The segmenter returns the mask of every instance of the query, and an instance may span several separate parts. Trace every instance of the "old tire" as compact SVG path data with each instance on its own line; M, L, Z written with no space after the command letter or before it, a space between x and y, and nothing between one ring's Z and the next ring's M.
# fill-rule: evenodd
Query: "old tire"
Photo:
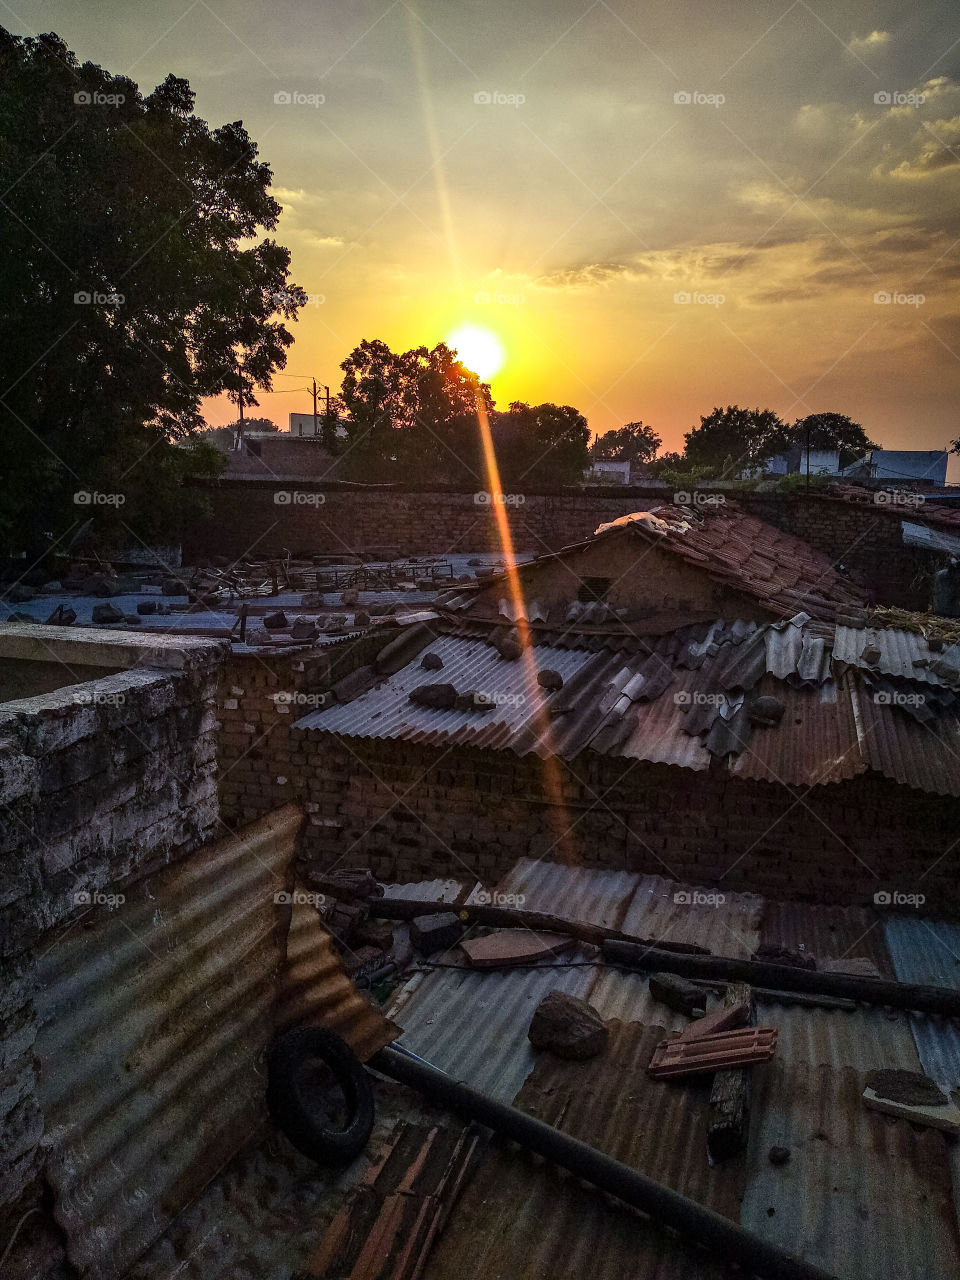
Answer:
M334 1033L320 1028L300 1028L283 1035L273 1046L269 1059L268 1104L273 1120L294 1146L304 1154L323 1164L348 1164L365 1148L372 1130L374 1118L374 1101L370 1079L362 1064L344 1040ZM304 1074L318 1060L331 1073L346 1102L346 1121L344 1127L328 1125L318 1116L316 1106L311 1104Z

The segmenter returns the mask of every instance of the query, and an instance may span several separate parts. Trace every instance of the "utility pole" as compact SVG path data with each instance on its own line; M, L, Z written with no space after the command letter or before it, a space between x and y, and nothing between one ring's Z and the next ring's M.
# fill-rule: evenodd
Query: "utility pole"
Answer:
M313 416L314 436L315 438L319 435L318 426L317 395L317 384L315 376L312 381L313 407ZM302 426L301 433L302 435Z
M238 452L242 451L243 441L243 384L239 364L237 361L235 368L238 375L238 420L235 438L234 450Z

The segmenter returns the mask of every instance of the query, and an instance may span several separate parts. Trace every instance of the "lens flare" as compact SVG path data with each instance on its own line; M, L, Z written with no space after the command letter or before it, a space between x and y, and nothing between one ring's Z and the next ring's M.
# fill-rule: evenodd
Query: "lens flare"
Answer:
M484 382L501 370L506 360L506 350L499 337L492 331L484 327L469 323L464 323L448 334L445 340L448 346L456 350L462 363Z

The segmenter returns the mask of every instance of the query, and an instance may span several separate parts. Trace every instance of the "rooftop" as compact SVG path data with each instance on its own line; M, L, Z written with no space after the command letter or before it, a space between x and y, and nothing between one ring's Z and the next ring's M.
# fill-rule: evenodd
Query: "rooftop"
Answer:
M572 759L584 750L700 771L722 763L733 777L803 785L839 781L870 771L918 790L960 796L960 773L955 764L960 747L960 643L936 650L916 632L873 627L829 626L800 613L787 622L772 624L715 621L684 626L658 636L596 636L538 629L535 644L516 661L504 660L488 625L459 619L424 625L405 665L352 700L304 715L295 728L355 738L402 740L430 745L462 745ZM410 693L421 685L441 682L485 697L484 710L437 710L411 702ZM550 670L559 676L563 687L551 692L539 685L538 674ZM426 672L420 665L426 650L440 658L442 669ZM773 717L761 715L760 697L776 700Z

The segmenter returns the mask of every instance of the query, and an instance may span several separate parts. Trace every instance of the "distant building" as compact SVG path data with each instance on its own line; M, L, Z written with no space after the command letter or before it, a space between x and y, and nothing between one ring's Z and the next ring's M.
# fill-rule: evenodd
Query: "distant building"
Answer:
M316 437L322 430L323 413L318 413L315 420L313 413L290 412L289 417L289 433L294 436L301 437Z
M876 449L842 470L842 475L853 480L866 481L872 480L884 483L911 482L934 486L943 486L946 482L948 454L945 450L922 451L892 450Z
M595 484L630 484L632 465L630 461L621 461L605 458L595 458L585 476L585 482Z

